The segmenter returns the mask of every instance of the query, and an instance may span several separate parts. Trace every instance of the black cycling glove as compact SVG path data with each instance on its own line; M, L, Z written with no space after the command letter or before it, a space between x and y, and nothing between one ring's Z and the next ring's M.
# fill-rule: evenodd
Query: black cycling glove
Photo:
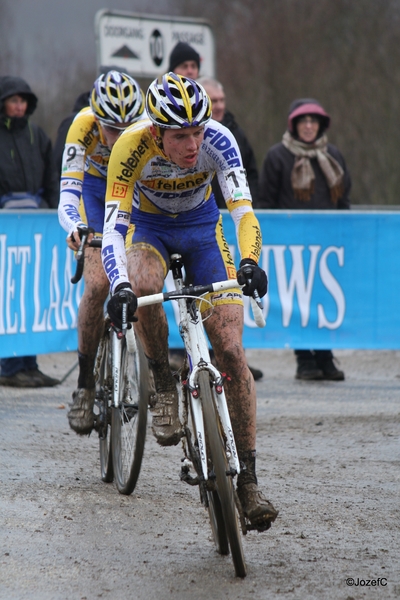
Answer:
M252 296L255 290L257 290L261 299L267 293L268 285L268 280L265 271L259 267L255 261L249 258L246 258L241 260L237 274L237 280L240 285L245 285L242 289L243 294L247 296Z
M114 325L120 329L122 329L122 313L124 302L127 306L126 318L128 323L134 321L138 320L135 314L137 307L137 300L136 296L133 292L130 283L121 283L116 288L107 305L107 311L111 321Z

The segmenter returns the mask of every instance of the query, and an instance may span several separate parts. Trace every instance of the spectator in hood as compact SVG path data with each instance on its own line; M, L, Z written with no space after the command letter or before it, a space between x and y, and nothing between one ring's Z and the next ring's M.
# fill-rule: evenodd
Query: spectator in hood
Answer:
M64 150L66 137L71 124L77 114L84 108L89 106L90 91L85 92L80 94L76 99L71 113L62 120L58 128L57 135L54 147L54 160L58 175L61 172L62 158Z
M168 70L174 72L179 75L196 80L198 78L200 70L200 55L194 48L187 43L183 42L178 42L171 52Z
M260 208L271 209L331 209L350 209L349 195L351 186L351 180L344 158L338 149L328 142L326 132L330 124L330 116L316 99L305 98L296 100L289 106L288 127L281 142L270 148L262 165L259 188ZM331 350L295 350L297 362L296 378L306 380L324 379L340 381L344 379L344 372L336 368Z
M226 109L226 99L223 86L220 82L212 78L206 77L201 77L197 80L205 89L211 100L212 104L212 118L226 126L233 134L238 144L241 153L243 164L246 170L247 177L254 207L257 207L258 199L258 173L255 155L251 146L243 130L237 123L233 114ZM214 177L212 183L212 188L218 207L224 209L226 205L217 179Z
M0 208L57 208L59 191L59 178L54 166L52 154L52 147L50 139L40 127L30 122L29 118L35 110L38 100L28 84L21 77L5 76L0 79Z
M51 141L40 127L29 122L29 116L34 112L38 100L27 83L19 77L5 76L0 79L0 209L57 208L59 184L53 161ZM16 387L45 387L57 385L59 381L46 375L39 371L35 355L0 359L0 385Z

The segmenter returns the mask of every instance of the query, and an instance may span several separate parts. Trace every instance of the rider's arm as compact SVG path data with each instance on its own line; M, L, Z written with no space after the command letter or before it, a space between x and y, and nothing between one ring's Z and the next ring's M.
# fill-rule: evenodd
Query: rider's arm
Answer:
M235 224L237 241L242 259L249 258L257 263L261 253L261 233L258 221L253 211L251 194L239 147L235 138L231 131L220 123L211 120L205 129L203 146L206 153L209 157L216 174L227 207Z
M59 221L62 227L67 231L68 235L77 230L79 226L84 225L79 209L80 203L86 158L92 146L96 144L96 140L91 133L94 123L94 119L90 109L84 109L77 116L72 123L68 132L64 149L62 161L62 172L60 184L60 198L58 210Z
M106 195L105 216L103 232L102 257L103 266L109 280L112 294L120 284L129 283L125 247L125 240L130 222L132 207L132 201L135 185L141 171L141 160L137 161L134 168L130 168L132 161L132 149L136 143L140 145L140 138L135 138L130 132L130 127L120 137L115 144L111 153L108 166Z
M258 220L253 211L250 191L247 180L245 170L241 166L218 172L217 175L226 203L228 209L235 224L236 235L240 252L241 258L250 258L256 262L258 262L261 252L262 241L261 232Z

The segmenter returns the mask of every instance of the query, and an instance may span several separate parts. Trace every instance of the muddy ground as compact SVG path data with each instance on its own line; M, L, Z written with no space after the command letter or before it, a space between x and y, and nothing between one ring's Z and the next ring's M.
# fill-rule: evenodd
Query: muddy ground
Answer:
M336 351L346 375L346 382L301 382L294 380L295 362L291 350L248 351L249 363L264 369L264 378L258 382L258 474L260 484L281 513L269 533L250 533L243 542L249 572L245 580L235 578L231 559L214 553L207 516L198 501L198 491L179 481L180 448L160 449L148 430L143 466L138 485L131 497L120 496L113 484L102 483L99 474L98 441L95 435L82 439L69 430L65 411L76 382L77 370L55 389L14 390L0 387L0 517L0 600L104 600L224 599L235 600L400 598L400 517L399 494L400 456L400 352ZM61 378L76 361L74 352L39 356L42 371Z

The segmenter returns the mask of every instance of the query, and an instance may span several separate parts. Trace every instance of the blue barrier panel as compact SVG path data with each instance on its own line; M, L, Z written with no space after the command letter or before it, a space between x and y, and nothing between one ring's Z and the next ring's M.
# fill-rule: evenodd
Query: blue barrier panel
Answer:
M82 283L75 286L69 281L75 269L73 253L65 244L66 233L59 225L56 211L47 210L25 211L12 211L0 210L0 357L28 355L77 349L77 311L82 292Z
M400 238L399 234L400 216L397 212L315 211L257 211L263 233L262 265L269 275L269 292L264 301L264 310L267 321L266 329L257 329L246 302L244 344L248 348L337 348L400 349L400 313L397 300L400 284ZM66 247L64 231L60 228L55 211L0 211L0 357L73 350L77 347L77 310L82 292L82 283L75 286L69 282L74 269L73 253ZM234 225L229 215L224 211L224 224L226 237L237 262L239 257L235 241ZM167 308L170 331L170 346L181 346L173 309L170 304Z

